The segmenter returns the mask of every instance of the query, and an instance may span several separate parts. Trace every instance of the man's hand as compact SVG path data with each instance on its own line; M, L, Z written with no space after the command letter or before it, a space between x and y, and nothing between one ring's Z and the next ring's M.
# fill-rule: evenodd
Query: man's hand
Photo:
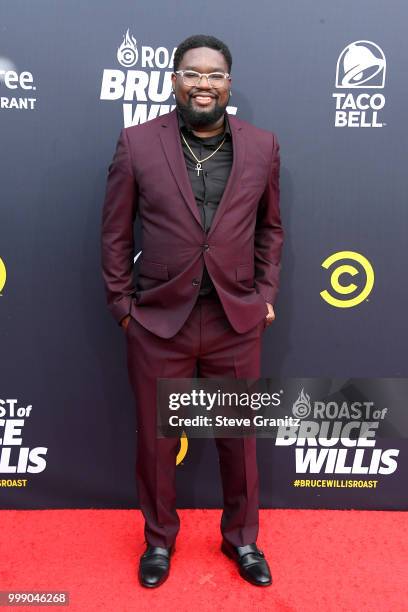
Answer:
M268 312L265 319L265 326L269 326L274 320L275 319L275 315L273 307L270 303L265 303L267 304Z
M130 320L131 316L130 315L126 315L121 321L121 324L122 328L126 330Z

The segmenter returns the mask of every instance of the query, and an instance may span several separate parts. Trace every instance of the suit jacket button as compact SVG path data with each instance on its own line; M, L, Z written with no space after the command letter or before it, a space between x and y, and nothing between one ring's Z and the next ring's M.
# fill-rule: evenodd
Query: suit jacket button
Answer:
M210 247L209 246L208 244L204 244L203 246L203 250L206 251L208 251Z
M192 280L192 285L194 286L198 286L200 284L199 280L195 278L195 279Z

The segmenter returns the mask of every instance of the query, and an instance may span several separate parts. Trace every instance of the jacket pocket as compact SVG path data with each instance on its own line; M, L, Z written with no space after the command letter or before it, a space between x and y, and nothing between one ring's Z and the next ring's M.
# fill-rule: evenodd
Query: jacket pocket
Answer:
M141 259L139 266L139 274L151 278L161 280L168 280L169 277L168 272L167 264L154 262L146 259Z
M243 280L253 280L254 278L254 268L253 264L240 264L236 269L236 280L240 281Z

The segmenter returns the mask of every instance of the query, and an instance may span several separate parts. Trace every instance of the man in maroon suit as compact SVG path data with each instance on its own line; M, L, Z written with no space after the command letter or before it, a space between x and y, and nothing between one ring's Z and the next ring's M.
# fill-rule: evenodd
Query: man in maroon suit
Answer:
M122 129L113 160L109 167L102 227L102 265L109 309L126 334L129 377L136 399L138 429L136 474L140 506L145 519L146 550L140 559L139 578L142 585L152 587L162 584L169 574L170 560L179 526L175 495L175 475L178 438L156 438L156 386L158 378L190 378L197 367L198 377L225 378L259 378L262 333L275 317L273 306L278 292L283 233L279 205L279 146L275 135L228 114L226 110L231 92L231 55L227 46L213 36L195 35L182 42L175 53L172 83L177 106L172 112L142 124ZM238 439L217 438L224 503L221 521L222 551L236 562L241 576L255 585L270 585L272 580L267 560L256 544L258 532L258 479L255 437ZM136 213L140 215L142 230L142 251L136 285L133 280L134 246L134 224Z

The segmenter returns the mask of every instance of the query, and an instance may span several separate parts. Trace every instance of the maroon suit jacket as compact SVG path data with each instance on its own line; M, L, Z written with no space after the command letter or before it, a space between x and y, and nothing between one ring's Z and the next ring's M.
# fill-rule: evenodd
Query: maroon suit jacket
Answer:
M229 114L233 146L233 163L225 189L208 233L203 230L199 212L188 175L180 139L177 117L175 109L169 113L139 125L122 128L113 159L109 166L102 220L102 266L109 310L118 322L128 313L153 333L164 338L170 338L180 330L190 313L196 300L205 263L230 323L237 333L244 333L257 324L267 315L266 302L274 303L278 290L283 233L279 204L279 146L276 135ZM133 278L134 252L134 224L136 213L140 215L142 230L142 250L136 287Z

